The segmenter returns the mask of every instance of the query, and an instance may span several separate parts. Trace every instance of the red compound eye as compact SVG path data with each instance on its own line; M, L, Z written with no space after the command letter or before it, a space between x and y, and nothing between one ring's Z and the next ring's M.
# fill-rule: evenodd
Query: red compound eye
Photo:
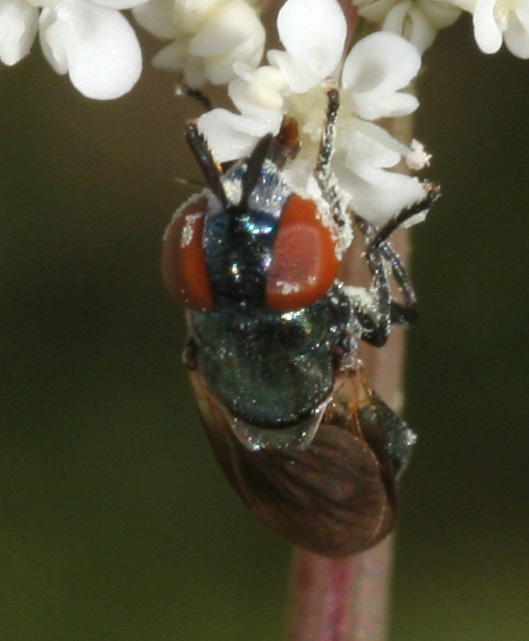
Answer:
M162 252L162 275L167 286L173 297L183 305L196 311L208 311L214 307L213 296L205 259L205 254L202 243L204 220L208 206L207 196L200 196L188 203L176 213L167 231Z
M266 303L269 308L279 311L289 311L309 306L321 298L332 285L338 273L339 263L336 253L336 240L330 227L323 224L315 203L293 193L288 200L282 213L273 247L272 262L267 275Z

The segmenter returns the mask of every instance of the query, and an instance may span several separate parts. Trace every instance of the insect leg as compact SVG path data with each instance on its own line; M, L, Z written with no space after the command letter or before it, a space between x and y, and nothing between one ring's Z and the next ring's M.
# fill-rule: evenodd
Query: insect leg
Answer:
M337 186L337 182L331 168L331 162L334 151L336 135L336 125L340 101L339 91L331 88L327 93L328 100L325 123L320 143L320 147L314 171L314 175L322 194L323 198L329 205L331 214L338 229L342 248L344 251L352 241L351 220Z
M391 270L391 273L395 280L404 297L404 304L390 298L390 316L392 325L399 324L409 324L417 322L416 295L407 271L401 260L399 255L388 241L384 241L377 245L372 242L378 232L377 228L363 219L357 216L355 222L366 238L368 242L368 246L366 250L366 257L368 261L377 262L377 253L379 258L384 260Z
M391 266L392 274L399 288L402 292L404 297L404 304L391 299L391 325L400 324L412 324L417 322L418 318L416 294L412 285L407 271L398 254L393 248L389 242L385 241L379 246L379 250L382 256Z
M379 247L371 247L371 239L376 228L359 216L354 216L354 224L362 233L367 243L367 247L364 253L372 278L372 282L369 290L355 288L350 290L355 315L362 329L361 338L374 346L381 346L385 344L391 330L392 322L392 304L388 269L384 261Z
M373 299L371 306L358 307L357 316L364 330L362 338L373 345L380 346L386 342L393 325L400 324L410 324L417 321L416 296L407 272L399 256L388 241L389 236L398 228L415 216L426 214L433 203L440 195L440 188L435 183L426 183L426 194L423 199L401 211L379 229L359 216L354 216L354 222L363 234L367 244L365 255L373 280L371 288ZM392 299L389 283L390 274L394 278L404 297L404 303Z
M207 111L212 110L212 104L210 100L205 93L195 87L193 87L182 81L176 85L175 90L175 95L179 97L189 97L197 102Z
M189 121L186 127L185 138L206 180L206 184L213 193L219 200L223 208L227 207L228 202L221 180L221 171L218 164L216 163L204 137L198 130L196 121Z
M426 188L426 195L419 201L408 207L403 209L392 218L384 225L380 227L370 243L373 248L378 246L389 238L393 232L415 216L425 216L428 212L432 205L440 196L440 186L434 183L429 182L422 185Z

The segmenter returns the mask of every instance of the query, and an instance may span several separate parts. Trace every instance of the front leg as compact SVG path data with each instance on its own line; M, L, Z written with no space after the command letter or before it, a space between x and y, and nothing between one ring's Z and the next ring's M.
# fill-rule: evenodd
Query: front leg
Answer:
M371 287L367 290L360 288L348 288L356 317L362 329L361 338L370 344L379 347L386 343L393 325L406 325L416 322L418 317L415 293L410 281L407 271L400 258L388 241L390 234L415 216L426 214L439 195L439 188L432 183L426 183L426 196L413 205L402 210L379 229L358 215L354 217L355 226L362 232L367 245L364 253L372 278ZM403 295L404 301L400 302L392 298L389 277L393 277Z

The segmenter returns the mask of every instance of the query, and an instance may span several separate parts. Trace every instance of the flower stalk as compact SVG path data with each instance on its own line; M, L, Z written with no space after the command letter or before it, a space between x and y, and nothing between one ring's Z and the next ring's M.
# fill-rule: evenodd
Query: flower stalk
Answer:
M393 537L389 536L373 548L357 555L341 560L328 559L304 550L297 550L294 557L292 569L290 607L287 635L287 641L385 641L387 626L388 598L393 552Z
M388 633L392 570L394 555L394 536L391 534L375 546L359 554L343 559L328 559L302 549L296 549L292 562L287 620L287 641L385 641ZM387 344L382 350L363 345L360 349L360 354L371 384L377 392L394 411L401 411L403 403L403 369L405 350L405 330L396 327L390 336ZM346 257L345 282L357 284L365 278L361 249L354 246ZM392 244L405 264L409 263L410 254L409 231L399 228L392 238ZM410 139L412 135L413 117L392 120L387 128L400 139Z

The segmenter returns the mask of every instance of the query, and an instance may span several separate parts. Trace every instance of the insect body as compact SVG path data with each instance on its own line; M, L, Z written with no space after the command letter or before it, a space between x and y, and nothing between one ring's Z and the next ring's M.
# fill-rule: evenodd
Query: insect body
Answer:
M360 339L379 345L384 343L393 323L404 323L413 318L414 294L401 264L386 238L400 222L425 209L437 194L433 187L426 198L378 230L357 217L354 221L368 242L365 255L373 277L372 292L345 287L337 278L341 259L341 228L347 219L328 176L339 93L330 90L328 114L315 174L318 187L313 198L293 191L283 179L283 166L290 152L283 142L266 135L249 158L221 172L194 124L188 125L187 138L209 186L178 209L166 235L162 260L164 278L173 296L188 308L189 339L184 357L213 450L226 476L252 513L292 542L331 558L348 555L373 545L392 529L396 504L396 478L408 459L413 438L403 422L369 389L355 353ZM390 271L405 294L403 305L391 300L388 279Z

